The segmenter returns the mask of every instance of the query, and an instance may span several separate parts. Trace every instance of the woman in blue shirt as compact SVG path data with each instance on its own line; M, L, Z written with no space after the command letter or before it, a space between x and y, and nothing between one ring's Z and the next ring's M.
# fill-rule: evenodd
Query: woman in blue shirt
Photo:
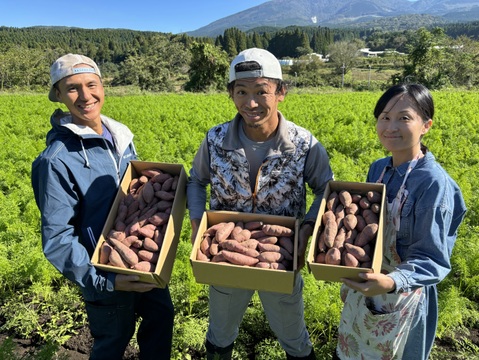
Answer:
M432 153L421 143L423 136L432 128L434 111L433 99L427 88L419 84L405 84L392 86L378 100L374 112L378 137L384 147L390 152L391 156L376 161L370 166L367 182L379 182L386 185L387 212L383 251L384 252L382 273L362 273L363 283L343 278L342 297L345 302L339 329L337 356L341 359L427 359L434 342L438 316L437 284L444 279L451 269L450 259L458 228L464 217L466 209L460 188L435 159Z

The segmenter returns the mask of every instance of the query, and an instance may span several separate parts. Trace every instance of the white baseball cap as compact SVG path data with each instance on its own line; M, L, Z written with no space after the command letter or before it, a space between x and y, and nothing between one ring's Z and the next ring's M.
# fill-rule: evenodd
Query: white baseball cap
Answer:
M52 65L50 69L50 75L51 85L48 97L50 101L55 102L60 102L56 95L56 92L54 86L56 83L66 77L77 74L84 73L93 73L97 75L101 78L101 74L99 69L96 63L90 58L86 56L77 54L73 54L69 53L61 57L55 61ZM81 64L88 65L84 67L74 67Z
M230 66L229 79L229 83L238 79L263 77L283 80L281 66L278 60L273 54L266 50L258 48L250 48L239 53L233 60ZM254 62L259 65L260 69L247 71L236 71L236 65L246 62Z

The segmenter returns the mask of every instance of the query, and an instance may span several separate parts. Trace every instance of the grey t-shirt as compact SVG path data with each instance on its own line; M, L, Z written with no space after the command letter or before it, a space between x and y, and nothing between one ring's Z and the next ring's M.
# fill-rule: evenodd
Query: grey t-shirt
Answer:
M249 172L250 178L250 183L252 191L254 192L255 186L255 182L260 168L264 160L267 155L273 141L274 137L266 141L262 142L257 142L249 139L246 134L242 126L240 124L239 129L239 137L240 141L243 146L244 150L250 166Z

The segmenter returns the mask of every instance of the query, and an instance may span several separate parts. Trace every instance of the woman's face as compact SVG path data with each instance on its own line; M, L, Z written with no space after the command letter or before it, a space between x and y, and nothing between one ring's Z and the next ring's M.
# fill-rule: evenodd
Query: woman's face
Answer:
M392 153L394 165L397 166L404 162L409 161L416 157L420 152L420 144L422 136L429 131L432 124L432 119L424 121L414 100L406 94L400 94L390 100L377 120L376 128L378 136L382 144L388 151Z

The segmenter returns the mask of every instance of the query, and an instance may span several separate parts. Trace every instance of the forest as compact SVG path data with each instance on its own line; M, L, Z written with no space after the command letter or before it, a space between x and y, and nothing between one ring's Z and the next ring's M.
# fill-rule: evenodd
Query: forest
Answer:
M449 88L474 88L478 85L479 21L460 24L443 24L404 30L386 30L380 27L343 29L322 27L259 28L246 32L233 28L225 29L224 34L214 38L201 38L180 34L135 31L122 29L86 29L62 27L42 27L22 28L0 27L0 91L31 90L46 89L49 81L48 68L55 59L67 52L79 53L91 57L100 65L106 85L113 87L125 86L154 92L203 91L225 90L228 62L241 50L251 47L265 48L281 59L294 59L294 66L286 66L284 70L292 85L299 87L349 87L355 90L380 88L407 79L423 83L432 89ZM368 81L346 80L359 70L369 69ZM373 56L361 54L359 50L365 48L377 53Z

